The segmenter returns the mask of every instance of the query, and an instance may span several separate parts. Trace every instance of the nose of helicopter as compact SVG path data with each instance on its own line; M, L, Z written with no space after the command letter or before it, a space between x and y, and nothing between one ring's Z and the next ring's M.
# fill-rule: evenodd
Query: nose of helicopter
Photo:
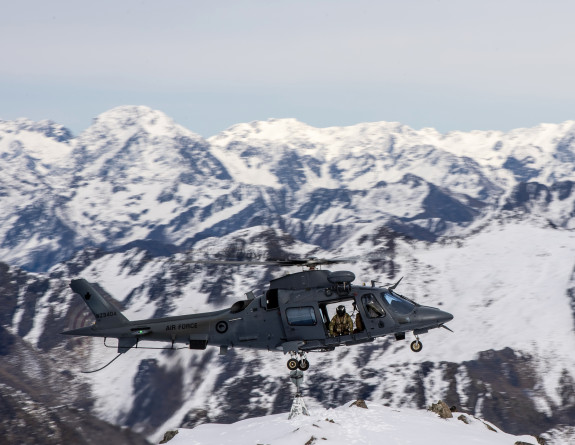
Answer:
M454 316L450 313L444 311L438 310L438 314L437 315L441 323L446 323L452 320L453 320Z
M452 314L435 308L429 307L423 307L418 309L418 317L419 321L426 324L439 326L450 321L454 318Z

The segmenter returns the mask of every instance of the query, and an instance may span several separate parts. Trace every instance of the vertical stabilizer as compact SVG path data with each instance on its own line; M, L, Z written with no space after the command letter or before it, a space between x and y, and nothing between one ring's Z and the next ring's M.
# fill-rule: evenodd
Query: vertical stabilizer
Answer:
M130 321L123 315L119 309L100 295L93 286L84 279L71 280L70 286L73 291L81 296L96 318L96 326L101 327L112 327L126 324Z

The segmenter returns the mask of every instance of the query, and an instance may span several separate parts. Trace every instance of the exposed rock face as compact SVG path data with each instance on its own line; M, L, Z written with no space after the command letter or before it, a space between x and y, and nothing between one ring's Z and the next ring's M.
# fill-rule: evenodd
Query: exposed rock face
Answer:
M568 426L564 425L559 427L554 428L547 432L541 435L538 439L538 443L541 445L546 445L546 443L559 444L567 444L571 445L575 440L575 426Z
M145 445L150 444L143 437L127 429L109 424L85 412L63 405L58 406L41 403L36 401L23 392L0 383L0 427L3 443L12 444L20 443L34 445L84 444L91 445L122 443L128 445Z
M125 424L147 435L154 432L168 420L169 420L181 403L182 369L178 368L171 371L157 365L157 360L151 359L141 361L133 383L133 392L135 396L134 405L140 408L131 411L125 420ZM156 415L150 419L149 414L152 405L156 405Z
M462 414L460 415L456 418L466 424L469 424L470 423L468 419L465 415Z
M32 348L19 338L0 327L0 347L3 351L0 363L0 428L3 442L47 445L67 443L96 445L103 443L120 443L132 445L144 445L149 444L143 437L130 430L104 422L88 412L92 403L89 387L75 379L70 372L58 372L54 366L54 359ZM60 359L71 358L65 351L59 351ZM69 365L73 366L73 360L68 360Z
M542 425L544 430L552 426L552 421L549 417L537 410L534 401L525 395L526 390L536 391L537 382L533 359L529 356L516 354L512 349L508 348L501 351L487 351L480 353L478 360L465 364L469 376L472 381L466 393L469 397L466 406L476 406L478 402L482 404L482 415L506 431L513 433L518 433L522 431L532 434L539 434L542 430L525 429L528 423ZM557 407L557 411L562 411L563 407Z
M446 418L450 418L454 417L450 409L446 403L441 400L438 401L438 402L431 405L429 409L431 411L437 413L440 417L446 419Z
M49 311L48 322L51 327L37 349L5 327L0 324L0 427L3 443L48 444L83 444L120 443L132 445L144 445L149 443L144 437L128 429L107 423L89 412L94 403L89 384L69 370L77 369L85 358L84 341L80 339L74 343L78 348L74 351L62 347L57 332L64 329L65 324ZM20 295L25 304L21 306L23 331L27 333L32 327L39 295L47 292L50 285L47 279L28 274L16 268L12 269L0 263L0 295L9 302L3 307L10 308L17 300L16 296ZM53 283L56 291L58 286Z
M355 401L349 406L355 406L359 408L369 409L368 408L366 403L363 399L359 399Z
M179 431L177 430L168 430L164 435L163 439L158 443L163 444L164 444L168 442L172 439L177 435Z

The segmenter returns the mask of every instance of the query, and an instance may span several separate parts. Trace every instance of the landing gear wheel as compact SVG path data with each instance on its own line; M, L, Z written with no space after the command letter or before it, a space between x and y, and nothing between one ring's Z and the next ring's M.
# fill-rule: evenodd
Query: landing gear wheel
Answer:
M411 343L410 347L413 352L419 352L421 351L423 346L421 342L419 340L415 340Z
M310 365L308 360L304 358L305 359L301 359L298 364L298 368L302 371L305 371L309 369ZM289 365L288 366L289 368Z
M287 365L288 369L291 371L296 370L298 367L298 362L296 359L292 358L288 360Z

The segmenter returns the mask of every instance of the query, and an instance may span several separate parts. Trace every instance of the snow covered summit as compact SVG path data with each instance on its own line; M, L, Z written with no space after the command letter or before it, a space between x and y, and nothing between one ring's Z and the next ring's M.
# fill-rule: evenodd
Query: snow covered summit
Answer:
M300 416L288 421L288 414L278 414L245 420L232 424L204 424L190 430L182 429L167 443L171 445L248 445L259 444L282 445L347 445L351 444L374 445L436 444L449 445L474 444L481 445L512 445L518 442L528 444L539 445L535 436L518 436L507 434L486 421L468 414L453 412L453 418L443 419L431 411L391 408L373 403L367 402L368 410L347 404L334 409L315 408L309 417ZM559 442L548 442L549 445Z

